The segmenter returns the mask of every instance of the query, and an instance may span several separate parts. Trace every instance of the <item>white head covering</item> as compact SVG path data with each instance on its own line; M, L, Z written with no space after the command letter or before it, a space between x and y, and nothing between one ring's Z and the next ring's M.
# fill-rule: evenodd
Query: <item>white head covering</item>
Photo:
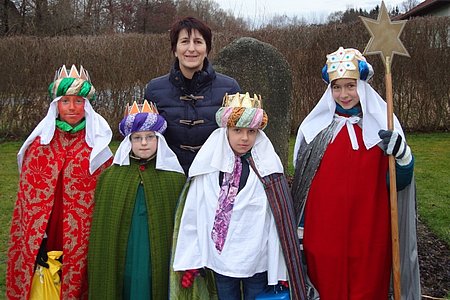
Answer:
M362 109L362 126L364 146L368 149L378 144L381 140L378 135L378 131L381 129L387 130L387 107L386 103L376 91L366 82L362 80L357 80L357 91L359 96ZM336 103L332 96L331 87L329 83L327 89L318 103L308 115L301 124L298 131L294 148L294 154L293 158L295 166L298 151L301 143L304 137L308 144L324 129L330 125L333 120L336 108ZM394 129L400 133L404 138L404 133L396 116L394 114Z
M217 171L229 173L233 171L235 155L228 141L227 132L227 128L218 128L211 134L195 157L189 171L189 177L205 174ZM251 150L251 154L259 173L263 177L275 173L283 173L283 166L279 157L276 153L271 142L270 141L262 130L257 130L259 131L254 145Z
M92 150L90 156L90 163L89 170L92 175L102 164L112 157L112 153L108 146L112 138L112 131L106 120L100 115L94 111L88 99L84 98L85 102L84 107L86 124L85 131L86 129L85 141ZM20 173L25 152L31 143L39 136L41 145L48 145L54 136L56 120L58 113L57 102L63 97L57 97L50 104L47 115L44 118L37 126L26 140L20 149L17 155L18 166Z
M169 147L163 135L156 131L154 132L158 137L158 142L156 156L156 169L160 170L173 171L178 172L184 174L184 171L179 162L175 154ZM130 164L129 154L132 148L130 137L132 133L129 133L123 140L119 146L115 154L113 163L121 166Z

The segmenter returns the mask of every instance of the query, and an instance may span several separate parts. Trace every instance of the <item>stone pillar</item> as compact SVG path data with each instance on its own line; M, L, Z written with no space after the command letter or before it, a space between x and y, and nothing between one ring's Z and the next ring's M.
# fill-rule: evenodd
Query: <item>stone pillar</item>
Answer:
M285 172L287 175L291 115L292 95L292 88L291 71L287 61L283 56L276 48L269 44L250 37L243 37L234 41L219 52L213 63L215 70L221 73L229 75L237 80L241 88L241 92L249 92L253 97L253 94L261 95L263 106L268 115L269 119L268 125L264 131L271 141L284 166Z

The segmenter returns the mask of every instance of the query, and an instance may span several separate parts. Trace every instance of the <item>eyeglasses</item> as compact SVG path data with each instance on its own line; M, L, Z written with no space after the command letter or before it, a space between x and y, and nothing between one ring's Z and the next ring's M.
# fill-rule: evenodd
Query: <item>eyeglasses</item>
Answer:
M146 142L150 142L151 141L155 138L156 138L156 135L149 135L145 136L133 136L131 137L131 141L134 143L143 143L141 142L145 139Z

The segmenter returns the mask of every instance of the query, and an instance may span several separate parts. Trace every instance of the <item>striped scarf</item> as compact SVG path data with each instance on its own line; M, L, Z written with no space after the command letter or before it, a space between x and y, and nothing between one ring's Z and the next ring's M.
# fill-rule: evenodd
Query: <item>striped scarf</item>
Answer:
M68 77L66 78L62 78L55 81L50 84L48 90L51 99L54 99L60 96L71 95L77 95L85 98L93 102L96 98L95 89L92 84L88 81L80 78L74 78Z
M276 225L283 253L288 270L291 299L296 300L306 300L305 273L302 268L300 246L297 234L292 200L288 185L284 174L276 173L263 177L259 175L252 157L249 157L248 160L250 165L260 179L264 187L267 197Z

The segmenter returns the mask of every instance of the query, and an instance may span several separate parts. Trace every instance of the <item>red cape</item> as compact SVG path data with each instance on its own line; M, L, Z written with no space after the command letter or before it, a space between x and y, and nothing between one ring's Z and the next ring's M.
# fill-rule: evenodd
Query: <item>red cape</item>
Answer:
M388 160L379 147L365 148L362 138L362 129L354 125L360 150L353 150L345 126L339 133L334 141L328 145L316 174L311 184L305 209L304 238L304 245L309 277L319 292L321 300L387 299L391 272L391 249L389 201L386 178L388 167Z
M97 179L101 172L111 164L111 159L96 170L94 174L89 173L89 160L91 149L85 141L85 130L73 134L65 133L56 128L52 141L47 145L41 145L39 137L30 145L25 154L19 180L19 189L12 220L6 282L8 299L28 299L29 295L36 257L46 229L55 200L55 192L59 177L62 177L63 233L63 260L61 294L62 299L87 299L87 249L94 203L93 197Z

